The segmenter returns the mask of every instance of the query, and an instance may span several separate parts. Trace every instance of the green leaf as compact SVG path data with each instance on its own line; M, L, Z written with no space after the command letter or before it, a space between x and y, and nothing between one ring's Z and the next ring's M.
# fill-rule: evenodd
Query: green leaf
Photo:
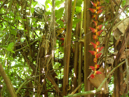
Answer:
M35 1L33 2L32 3L33 7L34 7L39 3Z
M29 66L25 66L23 65L20 64L12 66L12 68L19 67L27 67Z
M104 0L108 3L109 3L109 0Z
M55 15L57 19L61 18L64 11L64 8L60 8L59 10L55 10Z
M51 15L51 12L48 11L44 13L47 15Z
M14 29L12 29L10 30L11 34L16 35L17 33L18 32Z
M45 6L46 5L52 1L50 0L46 0L45 2Z
M35 12L34 11L34 8L31 8L31 13Z
M74 18L73 25L74 25L81 21L81 19Z
M60 7L60 5L64 2L62 1L58 1L56 0L55 5L56 7Z
M13 16L14 16L14 14L11 10L10 15Z
M126 0L122 0L122 6L125 6L127 4Z
M15 42L11 42L7 47L6 49L7 51L11 51L12 53L16 53L13 51L14 43Z
M76 13L77 13L81 12L82 8L83 7L76 6Z
M82 0L77 0L76 6L80 6L81 8Z
M65 26L64 25L63 21L59 20L58 19L57 23L60 24L61 27Z

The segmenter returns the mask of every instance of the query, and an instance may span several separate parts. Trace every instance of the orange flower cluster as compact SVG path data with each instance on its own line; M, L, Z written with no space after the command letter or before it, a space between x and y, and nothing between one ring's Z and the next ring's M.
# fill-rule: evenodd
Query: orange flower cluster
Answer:
M95 7L93 8L89 8L89 9L93 14L92 18L94 18L93 23L94 21L95 28L90 27L90 30L94 33L93 38L95 41L95 43L91 42L89 43L93 46L94 50L95 51L89 51L91 54L95 56L93 61L94 61L95 66L90 66L90 69L94 72L90 77L90 78L94 78L96 74L101 74L101 72L96 70L100 67L99 66L97 63L98 58L100 57L102 53L98 53L103 49L103 47L99 47L100 42L99 42L98 38L101 34L103 32L102 27L102 25L98 25L98 20L97 22L99 14L103 13L102 12L102 6L100 6L100 2L98 1L94 3L91 1L91 4Z

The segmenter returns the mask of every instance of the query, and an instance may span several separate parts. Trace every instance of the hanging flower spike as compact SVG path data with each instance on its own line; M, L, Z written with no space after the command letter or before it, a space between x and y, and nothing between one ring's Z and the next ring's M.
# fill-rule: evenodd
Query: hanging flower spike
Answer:
M96 55L98 53L95 51L89 51L92 55Z
M95 57L98 58L100 57L102 53L98 53L98 55L97 53Z
M93 21L96 27L98 25L98 21L94 21L93 19Z
M98 53L99 52L105 47L99 47L100 48L97 48Z
M94 66L91 66L89 67L94 73L90 75L90 78L93 79L94 78L96 74L103 74L99 71L96 70L100 67L99 66L97 63L98 59L101 55L103 53L97 53L100 52L103 48L104 47L99 47L100 42L98 40L98 36L100 36L103 31L102 29L101 31L101 29L103 25L98 25L98 22L99 14L101 14L103 10L102 11L102 6L100 6L100 2L97 0L96 1L95 3L91 1L91 4L96 8L89 8L89 9L93 14L92 18L93 18L95 19L91 22L94 22L95 27L94 28L90 27L89 27L92 32L96 34L93 35L93 40L94 38L95 42L90 42L90 46L91 44L94 48L94 51L89 51L93 56L94 54L94 60L93 58L94 64Z
M99 30L102 28L102 25L99 25L95 28Z
M103 73L99 71L95 71L95 74L101 74Z
M94 72L95 68L94 66L93 66L89 66L89 69L92 69Z
M98 36L97 35L93 35L93 39L97 40L98 38Z
M93 74L91 74L90 77L92 79L96 76Z
M88 9L93 13L97 12L96 11L96 9L90 8Z
M97 7L97 2L96 4L91 1L91 4L95 7Z
M102 13L103 10L98 10L97 13L98 14Z
M92 32L95 33L97 32L97 29L90 27L89 27Z
M96 35L100 36L103 31L104 30L101 30L97 32Z

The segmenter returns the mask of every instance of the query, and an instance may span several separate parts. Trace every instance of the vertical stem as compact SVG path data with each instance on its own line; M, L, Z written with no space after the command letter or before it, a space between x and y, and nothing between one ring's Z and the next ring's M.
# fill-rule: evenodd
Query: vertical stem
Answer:
M66 35L64 45L64 71L63 86L63 95L67 95L68 80L69 70L70 55L70 51L71 41L71 35L72 27L71 12L72 12L71 9L72 0L68 0L68 20L67 18L68 21L66 27Z
M1 64L0 65L0 73L4 80L6 85L7 85L7 88L11 96L12 97L17 97L17 96L14 89L12 84L9 78L6 74L6 73L3 68Z
M81 70L83 69L81 68L82 66L81 64L82 64L82 44L81 43L79 44L79 66L78 67L79 70L78 70L78 85L80 85L81 84ZM83 10L82 11L80 16L82 20L80 25L80 37L79 37L81 39L82 38L82 24L83 22L82 21L83 21ZM81 88L79 88L79 90L78 90L79 93L81 91ZM83 4L84 5L84 4ZM83 8L82 9L83 9Z
M88 80L87 79L88 75L90 74L89 65L91 65L92 61L91 57L92 57L91 53L90 55L88 51L90 50L90 48L89 44L91 40L91 33L89 33L90 18L90 14L88 10L89 7L90 9L90 0L84 0L84 35L85 33L84 42L84 81L85 91L91 90L90 89L90 84ZM84 96L86 97L90 97L90 95L86 95L88 96Z

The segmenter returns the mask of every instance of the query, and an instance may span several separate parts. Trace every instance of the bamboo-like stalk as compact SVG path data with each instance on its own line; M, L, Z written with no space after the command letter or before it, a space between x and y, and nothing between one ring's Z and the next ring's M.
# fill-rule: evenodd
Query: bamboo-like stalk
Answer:
M69 68L70 54L71 39L72 24L71 15L71 8L72 0L68 0L68 19L66 20L68 20L66 28L66 35L64 45L64 70L63 85L63 95L67 95L67 90L68 82Z
M82 67L81 69L82 65L81 66L82 62L82 44L80 42L79 47L79 59L78 72L78 85L82 84L81 83L81 73ZM79 37L81 40L82 36L82 26L83 22L81 20L80 27L80 31L79 35L80 33ZM83 20L83 9L80 15L78 15L82 18L80 19ZM78 90L79 93L81 90L81 86Z
M88 10L89 7L90 9L90 0L84 0L84 35L85 33L84 42L84 85L85 91L89 91L90 89L90 83L87 79L87 78L90 73L89 66L92 62L92 58L91 60L92 55L88 53L90 52L87 52L91 49L90 48L89 44L91 40L91 33L89 33L90 19L90 14ZM90 95L86 95L85 97L90 97Z
M75 49L74 62L74 71L73 84L72 83L73 87L72 85L72 91L77 87L77 83L78 69L78 60L79 56L78 58L79 50L79 43L77 41L75 44ZM80 29L80 22L79 22L76 27L76 36L75 34L76 38L77 40L78 35L79 37ZM77 17L80 18L79 14L78 13Z
M63 86L63 95L66 95L67 93L68 80L69 70L70 55L71 42L71 38L72 26L72 22L74 14L76 2L76 0L74 0L74 3L73 10L71 10L72 2L72 0L68 0L68 20L67 18L68 22L67 20L66 31L66 35L64 45L64 71ZM72 16L71 14L72 12Z

